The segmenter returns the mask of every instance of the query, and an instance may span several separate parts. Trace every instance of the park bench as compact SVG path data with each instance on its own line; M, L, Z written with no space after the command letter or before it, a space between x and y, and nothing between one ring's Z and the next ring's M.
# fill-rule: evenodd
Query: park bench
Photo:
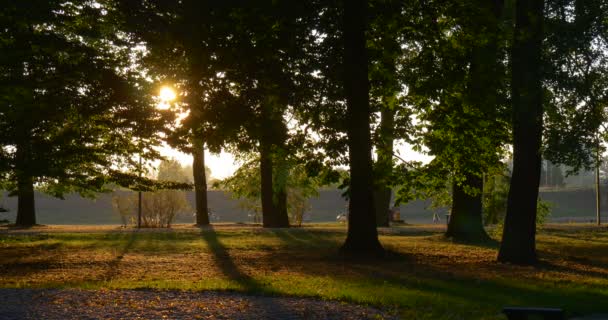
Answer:
M545 308L523 307L504 307L502 311L507 317L510 320L542 319L547 320L565 320L564 314L562 309L552 308ZM529 318L529 316L534 316L537 318Z

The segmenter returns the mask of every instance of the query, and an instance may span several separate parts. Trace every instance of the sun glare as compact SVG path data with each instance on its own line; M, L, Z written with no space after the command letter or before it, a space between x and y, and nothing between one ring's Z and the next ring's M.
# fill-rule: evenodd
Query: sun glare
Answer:
M164 102L169 102L175 99L176 98L176 94L174 90L172 88L165 86L160 89L160 91L159 96L161 101Z

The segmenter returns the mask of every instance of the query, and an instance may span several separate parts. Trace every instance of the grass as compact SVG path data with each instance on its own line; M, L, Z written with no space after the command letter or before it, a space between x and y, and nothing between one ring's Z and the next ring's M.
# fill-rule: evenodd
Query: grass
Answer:
M608 312L603 302L608 298L608 233L605 228L577 225L549 226L538 235L538 247L541 263L535 267L523 267L495 263L496 244L478 246L454 243L443 237L440 228L425 226L404 226L383 230L380 238L383 245L394 253L389 258L373 261L347 259L337 255L337 249L345 237L344 227L332 223L303 228L268 230L245 226L221 226L205 229L181 226L168 231L144 230L139 232L108 227L92 228L56 227L15 230L0 229L0 287L73 287L93 289L104 288L148 288L194 290L233 290L259 294L307 296L353 302L395 309L406 319L504 319L499 312L504 305L562 307L571 315Z

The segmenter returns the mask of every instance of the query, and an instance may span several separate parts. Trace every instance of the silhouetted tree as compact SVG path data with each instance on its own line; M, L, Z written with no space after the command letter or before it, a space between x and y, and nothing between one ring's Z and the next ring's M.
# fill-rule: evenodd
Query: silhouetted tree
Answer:
M343 69L344 93L346 101L346 110L350 173L350 185L349 218L347 238L341 249L345 253L378 253L383 251L376 228L376 219L373 192L373 173L371 153L372 147L370 129L369 85L368 74L368 58L365 33L367 28L368 2L363 0L344 1L343 31L345 71Z
M498 261L520 264L531 264L536 262L535 238L536 228L536 214L539 182L541 167L541 144L543 124L543 98L541 64L542 42L543 38L544 0L531 0L529 1L517 1L515 7L515 25L511 56L511 90L513 113L512 123L513 139L513 167L507 205L507 210L502 240L498 256Z
M130 156L136 151L146 159L159 157L151 147L159 144L159 136L171 114L158 112L149 98L147 86L129 66L128 57L131 52L114 33L111 22L102 10L93 3L76 4L66 1L33 1L4 4L0 22L4 31L0 37L0 109L0 125L2 132L0 139L8 173L9 191L18 197L17 225L30 226L36 223L34 196L34 187L60 198L64 193L76 191L84 195L91 195L96 191L102 191L107 182L127 183L123 177L130 176L111 168L135 168L136 164Z

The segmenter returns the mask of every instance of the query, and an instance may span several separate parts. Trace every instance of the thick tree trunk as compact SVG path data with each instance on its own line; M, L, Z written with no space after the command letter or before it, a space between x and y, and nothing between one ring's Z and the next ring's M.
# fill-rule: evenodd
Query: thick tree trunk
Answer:
M196 214L196 225L202 226L209 225L210 223L208 211L207 188L205 166L204 143L199 139L194 139L193 144L193 173L195 194Z
M17 168L16 167L17 188L18 204L16 222L17 226L27 227L36 225L35 200L34 185L34 178L31 173L29 168L30 150L29 142L26 142L17 146L16 152Z
M275 219L275 206L273 203L274 194L273 196L273 164L269 146L264 141L260 141L260 164L261 186L261 199L262 211L263 227L275 227L276 222Z
M17 192L18 196L18 205L16 221L17 226L27 227L36 225L35 202L35 196L33 182L33 178L25 173L20 173L18 177L18 188Z
M273 157L267 146L262 144L260 151L261 194L263 221L263 227L268 228L285 228L289 227L289 220L287 212L287 194L285 188L279 188L275 191L274 184L273 175L274 164Z
M600 165L601 161L600 154L600 148L599 137L597 138L596 147L596 157L595 180L596 202L596 222L599 227L601 224L601 210L600 175Z
M276 227L289 227L290 225L287 204L287 193L286 178L289 169L285 163L281 159L274 162L275 171L274 196L274 202L275 207L274 211L276 215ZM277 181L277 177L278 178L283 181ZM284 141L282 144L284 145Z
M377 227L390 227L390 201L392 194L391 188L380 186L374 191L375 210L376 220Z
M391 188L387 187L388 181L388 177L392 171L393 163L394 137L394 123L395 111L387 108L386 104L381 111L380 134L380 145L377 146L377 170L381 179L380 184L376 186L375 198L376 208L376 220L377 226L384 227L388 227L390 219L389 215L390 209L390 202L392 193Z
M344 253L357 254L378 254L384 251L379 241L376 226L373 191L373 182L371 150L369 94L368 65L365 36L367 9L367 1L359 0L344 1L344 58L345 64L344 85L347 104L347 130L349 151L350 173L350 184L349 219L347 238L341 249Z
M513 152L513 169L508 197L506 217L502 241L498 256L498 261L526 265L536 263L535 237L536 227L536 214L541 165L541 156L540 152L543 123L542 117L543 113L542 103L541 62L543 13L544 1L540 0L516 1L516 21L512 53L512 60Z
M289 217L287 209L287 192L285 188L281 188L276 191L276 207L275 211L277 215L277 227L289 227Z
M275 207L274 212L276 215L276 227L280 227L285 228L290 226L288 211L287 196L287 183L289 172L289 166L286 159L287 155L286 147L287 137L287 128L284 124L282 114L274 114L273 120L275 129L277 133L274 137L275 154L273 156L275 160L273 163L274 174L274 199L273 197Z
M484 241L490 239L483 226L482 217L482 200L483 178L473 175L467 175L465 184L469 187L477 189L479 192L474 195L466 194L464 185L459 185L453 182L452 201L452 205L451 214L446 235L460 241Z

